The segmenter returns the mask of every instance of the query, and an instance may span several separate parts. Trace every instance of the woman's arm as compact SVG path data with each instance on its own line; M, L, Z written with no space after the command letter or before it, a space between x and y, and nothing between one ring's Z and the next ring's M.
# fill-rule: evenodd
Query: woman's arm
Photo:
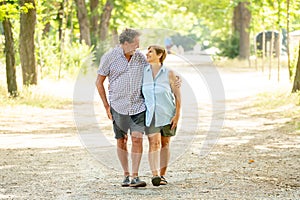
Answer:
M169 74L169 76L170 86L175 97L175 103L176 109L175 114L171 121L171 130L175 129L177 126L180 115L181 109L181 96L180 87L177 87L175 83L176 83L177 79L177 78L176 74L172 71L170 69Z

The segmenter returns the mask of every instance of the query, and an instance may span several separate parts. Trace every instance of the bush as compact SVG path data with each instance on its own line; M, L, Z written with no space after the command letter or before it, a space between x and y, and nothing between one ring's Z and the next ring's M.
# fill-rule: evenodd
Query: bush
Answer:
M45 38L40 41L38 47L37 45L36 52L37 62L40 68L40 74L41 78L47 77L56 78L60 79L65 77L72 76L78 73L80 69L87 70L87 68L92 66L95 59L94 53L92 50L92 48L85 44L81 44L77 42L73 42L67 41L62 45L53 38Z
M95 60L94 62L97 67L100 62L101 57L111 48L112 48L111 43L110 45L110 41L108 38L107 40L99 43L96 47L94 51L95 51Z
M193 50L193 48L196 44L197 42L196 41L197 39L195 35L194 34L190 34L185 36L183 36L179 34L176 34L171 37L173 42L173 44L178 46L181 45L184 49L185 51L192 50Z
M232 59L237 57L239 54L239 38L238 34L234 34L231 36L223 37L226 39L216 39L215 43L218 44L218 48L220 49L220 53L217 55L227 57Z

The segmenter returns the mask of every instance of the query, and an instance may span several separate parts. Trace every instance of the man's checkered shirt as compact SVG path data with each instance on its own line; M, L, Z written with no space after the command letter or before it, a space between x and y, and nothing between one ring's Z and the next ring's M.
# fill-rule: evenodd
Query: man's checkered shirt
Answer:
M108 76L109 84L109 98L110 106L116 111L121 114L126 115L132 115L137 114L145 110L144 98L143 98L141 89L142 85L143 73L144 67L148 65L144 55L140 52L136 51L129 61L127 60L121 47L116 47L102 56L99 67L97 73L103 76Z

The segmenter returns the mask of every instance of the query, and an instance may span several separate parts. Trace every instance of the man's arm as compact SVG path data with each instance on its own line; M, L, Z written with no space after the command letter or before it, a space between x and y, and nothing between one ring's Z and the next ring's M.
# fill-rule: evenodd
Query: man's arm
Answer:
M96 86L101 99L106 110L107 115L110 120L112 120L112 116L110 110L110 106L107 100L106 93L104 86L104 82L106 78L106 76L103 76L98 74L96 81Z

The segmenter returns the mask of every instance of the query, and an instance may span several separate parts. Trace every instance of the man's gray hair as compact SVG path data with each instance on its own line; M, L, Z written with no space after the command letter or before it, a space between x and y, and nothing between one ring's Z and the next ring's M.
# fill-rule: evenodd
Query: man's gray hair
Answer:
M120 34L119 39L120 44L124 44L127 40L128 43L132 43L134 38L137 36L139 36L142 34L136 30L128 28L127 28Z

